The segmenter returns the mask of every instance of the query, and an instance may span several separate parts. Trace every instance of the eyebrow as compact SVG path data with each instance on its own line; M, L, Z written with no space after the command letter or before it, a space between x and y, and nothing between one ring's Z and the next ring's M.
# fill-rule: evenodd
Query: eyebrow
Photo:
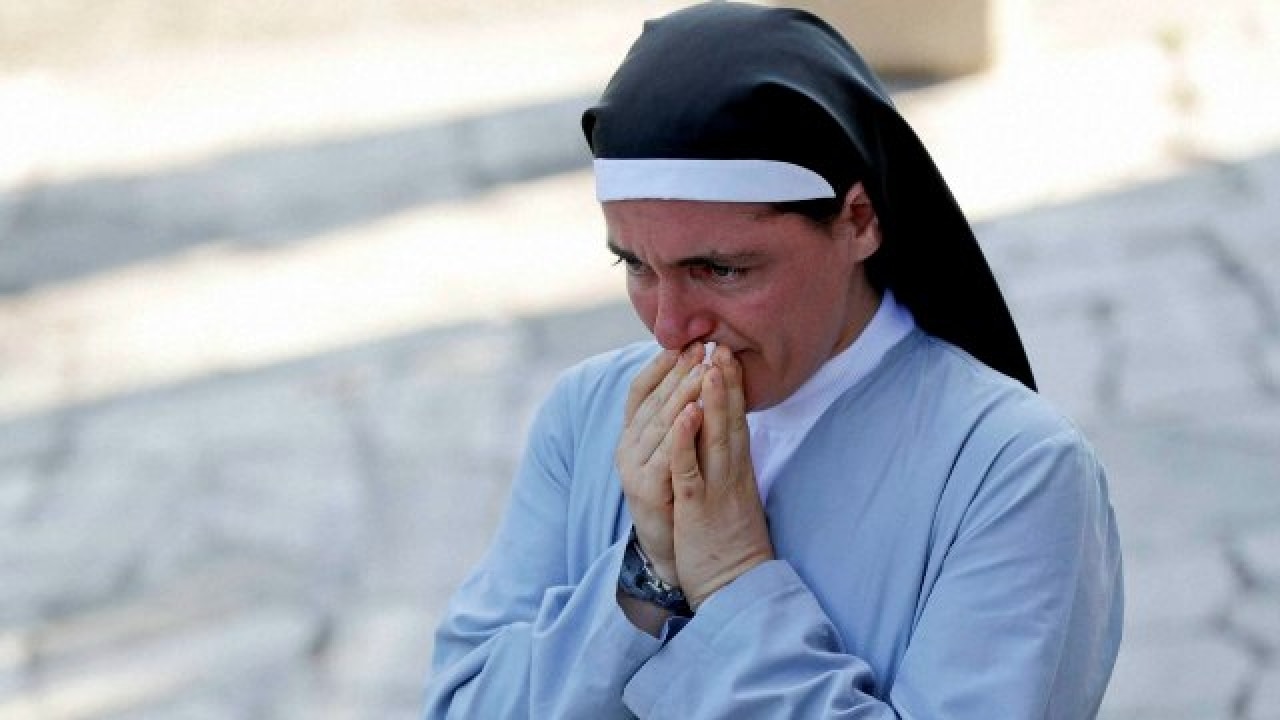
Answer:
M705 254L682 258L673 264L678 267L694 267L710 265L736 266L750 264L758 261L764 257L764 253L756 252L723 253L715 251L711 251ZM639 258L633 253L618 246L611 238L607 238L606 243L608 250L626 263L640 263Z

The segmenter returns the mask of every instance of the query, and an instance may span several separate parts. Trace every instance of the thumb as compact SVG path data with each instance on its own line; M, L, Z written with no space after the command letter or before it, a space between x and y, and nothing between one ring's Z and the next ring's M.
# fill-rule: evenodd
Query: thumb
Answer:
M670 455L670 468L673 494L677 505L682 501L700 500L704 493L705 487L701 470L698 464L696 448L696 438L701 425L702 417L701 409L691 402L684 407L671 428L672 440Z

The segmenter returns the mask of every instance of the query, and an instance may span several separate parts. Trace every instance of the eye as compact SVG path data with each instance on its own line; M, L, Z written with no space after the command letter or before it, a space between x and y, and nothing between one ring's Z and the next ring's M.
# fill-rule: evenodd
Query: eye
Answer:
M741 279L748 272L747 268L745 268L713 262L706 262L701 265L700 269L704 275L714 282L723 283L733 282Z

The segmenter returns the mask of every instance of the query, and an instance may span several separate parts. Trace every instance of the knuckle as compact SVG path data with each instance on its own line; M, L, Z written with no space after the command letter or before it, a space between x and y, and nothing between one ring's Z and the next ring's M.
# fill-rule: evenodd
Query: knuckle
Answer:
M682 486L682 492L685 487L695 484L701 479L700 473L696 467L685 467L679 469L673 473L673 480Z
M697 482L702 479L702 474L701 469L695 459L686 455L680 461L673 463L674 467L671 468L671 478L674 483L688 483Z

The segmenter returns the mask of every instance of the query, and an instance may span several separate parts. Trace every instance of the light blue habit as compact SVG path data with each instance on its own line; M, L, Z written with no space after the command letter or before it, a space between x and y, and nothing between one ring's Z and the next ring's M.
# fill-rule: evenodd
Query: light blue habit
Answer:
M425 718L912 718L918 720L1078 720L1095 717L1118 651L1122 618L1121 554L1103 470L1081 433L1037 395L946 343L915 329L890 350L884 361L832 404L786 463L765 507L778 559L759 566L717 592L683 625L671 621L661 641L632 626L616 604L615 592L622 552L631 524L613 461L628 383L658 349L648 342L590 359L565 373L535 420L504 520L484 560L454 596L437 633Z

